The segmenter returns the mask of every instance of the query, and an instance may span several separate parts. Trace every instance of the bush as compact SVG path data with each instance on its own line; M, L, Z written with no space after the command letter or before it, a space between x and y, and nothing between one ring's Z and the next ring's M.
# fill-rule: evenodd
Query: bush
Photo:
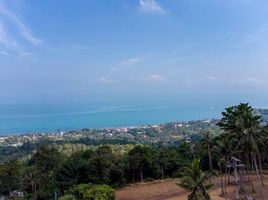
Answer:
M115 195L114 190L110 187L106 185L97 185L97 186L90 188L92 189L87 190L84 196L85 199L92 200L115 200Z
M60 200L115 200L115 194L114 189L106 185L99 185L85 184L82 184L74 186L71 190L70 189L67 193L67 194L60 198Z

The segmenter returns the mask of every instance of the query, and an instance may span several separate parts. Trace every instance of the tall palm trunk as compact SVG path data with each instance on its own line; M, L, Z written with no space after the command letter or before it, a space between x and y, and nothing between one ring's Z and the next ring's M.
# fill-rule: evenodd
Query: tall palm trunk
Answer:
M222 168L221 164L219 164L220 170L220 175L221 187L221 191L222 195L221 193L222 196L224 193L223 183L223 179L222 175L223 177Z
M164 179L164 164L162 162L161 169L161 178Z
M264 199L263 196L262 186L259 180L261 179L260 176L257 163L256 157L255 153L252 157L253 157L253 161L256 171L256 175L257 173L258 180L257 180L260 193L261 193L262 199Z
M134 169L132 169L132 182L135 182L135 178Z
M262 158L260 152L258 155L258 159L260 171L260 175L261 181L262 186L264 186L263 176L262 167Z
M140 173L140 181L143 182L143 163L140 167L140 171L139 169Z
M210 145L208 145L208 151L209 165L209 170L211 174L213 170L212 156L211 155ZM210 184L211 182L211 175L210 177Z

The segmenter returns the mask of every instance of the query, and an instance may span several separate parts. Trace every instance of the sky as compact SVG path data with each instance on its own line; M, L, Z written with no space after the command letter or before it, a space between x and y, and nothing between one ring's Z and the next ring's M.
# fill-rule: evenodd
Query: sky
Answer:
M196 99L229 101L234 98L240 101L249 101L255 104L265 104L268 100L268 1L264 0L102 0L56 0L0 0L0 103L82 101L90 99L152 99L184 97L188 99Z

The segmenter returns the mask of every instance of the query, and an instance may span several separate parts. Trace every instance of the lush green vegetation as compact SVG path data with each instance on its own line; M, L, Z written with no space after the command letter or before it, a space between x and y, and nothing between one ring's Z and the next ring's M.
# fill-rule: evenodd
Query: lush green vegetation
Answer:
M185 189L190 191L190 193L188 197L189 200L210 200L210 197L207 191L211 186L211 184L208 184L208 179L209 175L203 172L200 165L200 160L196 159L194 159L191 164L190 166L184 168L182 175L182 179L180 184L179 185Z
M93 148L102 145L129 145L142 144L152 146L173 146L178 144L185 140L185 137L189 137L193 141L198 141L201 137L201 132L208 129L214 134L220 134L220 129L216 124L219 120L213 120L209 121L203 121L177 122L170 123L154 126L147 125L147 126L127 128L115 129L83 129L79 131L60 132L43 134L42 133L8 136L1 140L0 137L0 160L20 159L24 158L27 159L40 147L45 145L54 146L60 150L65 149L68 153L68 155L76 151L88 148Z
M66 193L64 196L60 197L60 200L115 200L115 196L114 189L106 185L100 185L84 184L80 184L73 187L68 191Z
M268 150L265 146L268 141L268 127L262 125L260 116L256 115L253 109L247 104L241 104L226 109L222 114L223 116L217 125L222 129L223 133L219 135L214 135L209 129L204 131L199 140L190 143L182 142L178 145L171 146L155 145L103 145L92 148L85 146L74 151L66 151L73 146L62 147L59 149L59 145L45 144L40 145L33 155L22 160L8 160L0 164L0 193L8 195L10 191L16 190L23 191L26 199L42 200L53 199L59 196L61 200L90 199L115 199L113 188L117 188L129 183L172 177L182 177L180 185L190 191L189 200L210 199L207 190L209 187L209 177L216 170L220 173L224 173L224 169L223 165L233 156L240 158L250 170L253 160L258 162L260 169L268 167Z

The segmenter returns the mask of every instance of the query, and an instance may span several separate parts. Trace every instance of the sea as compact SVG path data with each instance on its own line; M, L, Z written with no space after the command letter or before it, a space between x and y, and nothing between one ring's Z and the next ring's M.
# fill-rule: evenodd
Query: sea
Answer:
M215 119L221 117L221 113L227 105L229 104L217 101L212 102L196 100L167 100L150 99L146 100L137 100L117 101L111 100L76 102L62 103L64 102L50 103L5 103L0 104L0 135L22 134L29 133L77 130L85 128L107 128L130 127L150 124L151 125L179 121L199 120L208 119Z

